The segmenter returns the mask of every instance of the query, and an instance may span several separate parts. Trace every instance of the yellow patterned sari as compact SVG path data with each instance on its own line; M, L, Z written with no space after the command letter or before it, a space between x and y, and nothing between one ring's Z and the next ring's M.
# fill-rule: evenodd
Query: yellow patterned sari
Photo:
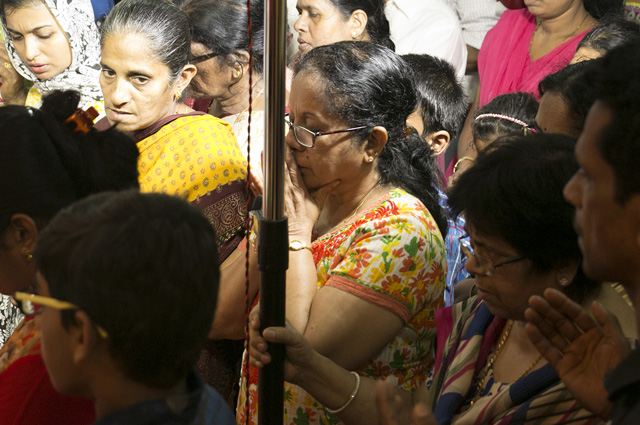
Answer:
M246 161L241 152L229 125L210 115L199 113L170 116L150 127L137 133L135 137L140 154L138 165L140 188L142 192L162 192L183 198L201 209L215 230L221 262L234 250L243 238L243 230L246 213Z

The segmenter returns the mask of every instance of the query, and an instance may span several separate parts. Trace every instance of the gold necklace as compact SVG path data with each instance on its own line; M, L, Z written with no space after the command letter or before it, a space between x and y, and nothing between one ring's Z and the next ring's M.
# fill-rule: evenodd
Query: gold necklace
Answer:
M255 102L263 93L265 88L263 87L256 95L252 100L252 101L249 106L248 106L239 113L237 115L235 120L234 121L233 125L235 125L238 121L244 112L246 112Z
M474 397L470 403L472 405L481 397L481 393L484 388L485 381L488 375L489 369L492 368L495 361L500 354L511 332L513 325L513 321L510 320L505 327L502 337L496 346L491 356L483 368L481 372L483 372L482 376L477 385ZM539 362L543 358L541 353L529 366L516 380L517 381L527 375Z
M349 217L341 221L328 232L326 233L331 233L337 229L344 224L350 221L355 217L359 210L363 205L366 200L374 191L380 185L380 181L378 181L365 195L357 205Z
M568 40L571 37L578 33L578 32L583 25L587 18L590 16L588 12L585 12L585 16L584 17L580 23L575 29L572 33L568 34L562 41L560 44L562 44ZM531 58L532 56L532 46L533 40L538 30L541 25L541 22L538 22L534 31L531 38L529 46L529 54Z

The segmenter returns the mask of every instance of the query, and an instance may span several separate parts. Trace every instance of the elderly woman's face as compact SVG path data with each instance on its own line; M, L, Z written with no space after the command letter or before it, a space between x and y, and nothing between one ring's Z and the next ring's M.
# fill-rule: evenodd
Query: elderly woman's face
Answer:
M295 22L294 27L298 34L299 51L304 54L311 49L318 46L330 44L341 41L352 40L348 23L349 20L344 17L339 10L330 0L297 0L297 8L299 15L299 19Z
M466 229L469 235L471 245L475 253L468 258L466 268L469 273L476 275L476 287L479 299L484 300L491 313L497 316L517 320L524 320L524 312L528 306L528 299L534 295L541 295L546 288L552 287L560 290L559 281L564 275L554 271L544 273L536 271L529 260L525 258L499 266L491 275L485 275L486 268L481 266L481 262L487 260L496 265L504 261L518 257L519 253L503 239L478 232L471 223L467 222ZM573 276L567 276L567 280L572 281Z
M363 143L356 143L353 138L354 133L350 132L317 136L314 148L306 148L302 146L295 140L293 131L289 131L286 137L286 143L291 150L302 175L304 182L309 189L315 189L327 184L337 181L344 183L351 184L362 179L363 161L365 155ZM304 127L314 132L324 132L348 129L348 125L329 111L318 94L323 84L319 77L310 75L303 71L296 76L293 81L289 99L289 107L290 111L289 120L295 125Z
M6 16L7 31L10 36L16 52L24 64L29 67L39 80L47 80L61 73L71 65L72 55L69 41L56 20L44 3L35 2L24 7L7 11Z
M113 34L106 36L103 44L101 61L102 71L100 77L100 83L104 98L105 109L106 115L110 123L115 124L118 130L129 133L146 128L165 117L175 113L176 105L173 100L176 89L169 81L169 67L153 57L147 48L148 42L145 36L138 34Z
M196 98L224 99L233 95L232 90L234 80L232 74L236 71L231 67L221 66L216 56L196 63L197 73L191 81L189 88L191 95ZM201 43L191 42L191 49L192 57L195 57L211 53L211 50Z

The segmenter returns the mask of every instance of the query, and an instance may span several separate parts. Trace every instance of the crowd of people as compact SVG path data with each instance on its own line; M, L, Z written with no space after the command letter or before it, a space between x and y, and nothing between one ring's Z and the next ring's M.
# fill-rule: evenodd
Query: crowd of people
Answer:
M285 327L261 327L259 251L273 243L251 225L251 210L263 192L266 98L264 1L251 0L0 0L0 80L0 419L1 424L258 424L258 371L272 361L270 345L285 346L284 425L353 424L633 424L640 422L640 370L637 365L640 294L640 117L640 31L636 2L619 0L492 1L487 0L297 0L289 29L290 58L286 73L283 207L288 226Z

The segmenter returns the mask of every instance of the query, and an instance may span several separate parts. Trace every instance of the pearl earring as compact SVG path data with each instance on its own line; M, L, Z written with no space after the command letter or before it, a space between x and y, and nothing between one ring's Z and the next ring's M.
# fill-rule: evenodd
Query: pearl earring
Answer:
M354 30L351 34L353 39L356 39L358 35L359 34L355 31Z
M563 277L559 279L559 285L563 287L565 287L569 285L569 279L565 277Z

